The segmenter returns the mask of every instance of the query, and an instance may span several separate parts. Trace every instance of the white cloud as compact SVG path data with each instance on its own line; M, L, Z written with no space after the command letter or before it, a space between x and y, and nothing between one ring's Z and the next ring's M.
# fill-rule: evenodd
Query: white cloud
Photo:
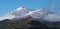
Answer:
M56 14L47 14L49 15L45 16L44 20L51 21L60 21L60 15Z

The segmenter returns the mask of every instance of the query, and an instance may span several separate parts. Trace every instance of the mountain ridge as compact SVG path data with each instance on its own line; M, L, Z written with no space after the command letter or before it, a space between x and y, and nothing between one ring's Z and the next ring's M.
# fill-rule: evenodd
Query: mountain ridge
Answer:
M32 18L35 18L35 19L42 19L42 20L47 20L48 19L49 22L49 18L48 17L50 17L49 15L51 14L56 15L54 13L48 10L43 10L43 9L36 9L36 10L32 10L24 7L19 7L19 8L17 8L16 10L13 10L13 11L1 17L0 17L0 20L4 20L4 19L14 19L14 18L17 18L18 19L18 18L26 18L26 17L31 16ZM54 17L55 18L54 16L52 18ZM52 19L50 21L51 21ZM57 20L57 19L55 21ZM51 15L52 16L52 15ZM48 17L47 16L48 16ZM54 21L54 20L53 21Z
M6 14L6 15L2 16L2 18L4 18L4 19L6 18L6 19L10 19L15 17L15 18L19 18L27 15L33 14L34 12L37 12L40 11L41 9L40 10L30 11L28 8L25 8L25 7L20 7L10 13ZM25 14L27 14L25 15ZM6 17L4 18L4 17ZM0 17L1 18L1 17Z

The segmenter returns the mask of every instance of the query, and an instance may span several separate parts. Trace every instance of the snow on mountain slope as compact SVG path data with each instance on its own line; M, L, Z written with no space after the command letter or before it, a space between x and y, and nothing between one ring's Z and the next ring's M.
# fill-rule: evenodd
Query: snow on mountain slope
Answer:
M20 7L10 13L7 14L1 17L0 16L0 20L8 19L17 18L15 17L20 18L27 13L31 11L27 9L29 8L22 7Z
M37 19L41 19L49 21L52 21L53 19L53 21L60 20L60 15L56 15L52 12L51 12L48 10L36 9L38 10L30 11L32 10L24 7L20 7L15 10L9 13L8 13L5 15L1 17L0 16L0 21L6 19L12 19L17 18L15 19L21 18L25 18L29 16L31 16L33 18ZM51 14L53 15L50 15ZM52 16L52 17L51 18L51 16ZM54 20L54 19L55 19L56 20Z
M46 10L39 9L39 10L32 11L24 15L24 17L27 16L25 17L31 16L32 18L39 19L43 18L45 15L52 14L52 13Z
M9 19L14 18L14 16L7 14L5 15L1 17L0 16L0 21L5 19Z
M46 15L44 14L45 12L43 10L39 9L40 10L31 11L27 8L24 7L20 7L10 13L7 14L1 17L0 18L1 20L8 19L19 18L23 18L28 16L32 16L34 18L40 18L44 15L42 14Z

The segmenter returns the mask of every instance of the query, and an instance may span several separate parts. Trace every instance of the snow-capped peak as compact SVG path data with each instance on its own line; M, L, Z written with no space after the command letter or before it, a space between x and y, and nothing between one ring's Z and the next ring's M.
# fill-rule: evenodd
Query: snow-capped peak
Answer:
M8 14L1 17L0 18L2 20L7 19L11 19L18 18L16 19L21 18L25 18L29 16L33 17L31 18L37 18L35 19L40 18L41 18L45 16L46 15L51 14L49 11L40 9L32 11L29 10L32 10L24 7L20 7L10 13L8 13Z
M25 10L27 8L23 7L20 7L16 9L17 11L21 10Z
M25 14L30 12L31 11L27 8L23 7L20 7L15 10L13 10L13 11L9 13L4 15L5 16L0 17L1 20L8 19L16 18L20 18L24 16L22 15L26 15Z

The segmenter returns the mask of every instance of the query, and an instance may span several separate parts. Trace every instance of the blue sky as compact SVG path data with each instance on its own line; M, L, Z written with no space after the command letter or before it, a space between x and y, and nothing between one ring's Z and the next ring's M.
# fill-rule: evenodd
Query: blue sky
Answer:
M60 0L0 0L0 16L1 16L12 11L12 10L15 10L17 8L21 6L23 6L27 8L30 8L30 9L39 9L40 8L40 9L49 9L50 10L51 9L52 11L55 10L54 12L60 12ZM51 7L52 6L52 7ZM53 10L52 9L53 9Z

